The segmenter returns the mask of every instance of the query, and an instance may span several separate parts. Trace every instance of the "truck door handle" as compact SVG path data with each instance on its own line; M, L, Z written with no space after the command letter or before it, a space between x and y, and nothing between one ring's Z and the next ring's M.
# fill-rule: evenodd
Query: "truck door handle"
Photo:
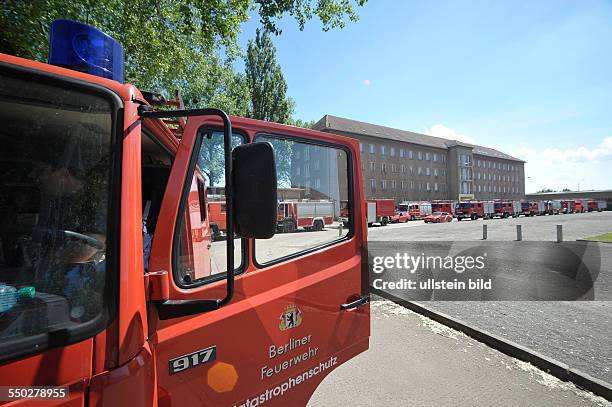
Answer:
M370 298L369 295L362 295L356 300L352 302L343 304L340 305L341 310L349 310L363 306L370 302Z

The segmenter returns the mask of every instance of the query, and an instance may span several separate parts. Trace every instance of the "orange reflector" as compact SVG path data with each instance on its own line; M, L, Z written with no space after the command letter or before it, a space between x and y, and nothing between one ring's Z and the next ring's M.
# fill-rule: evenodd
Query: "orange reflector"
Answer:
M233 365L222 362L218 362L210 368L207 374L207 384L215 391L219 393L225 393L233 390L238 380L238 375L236 370Z

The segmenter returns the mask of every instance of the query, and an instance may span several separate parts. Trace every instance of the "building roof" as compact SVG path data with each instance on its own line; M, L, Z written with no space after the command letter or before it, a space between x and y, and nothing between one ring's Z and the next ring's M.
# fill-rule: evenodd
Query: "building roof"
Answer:
M471 147L474 154L496 158L524 162L523 160L517 158L501 152L496 149L438 137L382 126L359 121L330 115L324 115L313 127L313 129L322 131L329 130L334 130L357 135L361 135L416 144L435 148L446 149L457 145L462 146Z

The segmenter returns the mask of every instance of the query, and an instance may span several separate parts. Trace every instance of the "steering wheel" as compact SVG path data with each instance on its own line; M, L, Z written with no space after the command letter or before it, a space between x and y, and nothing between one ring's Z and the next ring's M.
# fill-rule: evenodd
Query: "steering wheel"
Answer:
M45 227L35 227L33 231L47 233L50 235L60 236L64 238L71 238L80 240L84 242L88 245L99 250L103 250L105 247L105 243L93 237L80 233L69 230L61 229L53 229ZM27 236L32 236L29 234L21 234Z

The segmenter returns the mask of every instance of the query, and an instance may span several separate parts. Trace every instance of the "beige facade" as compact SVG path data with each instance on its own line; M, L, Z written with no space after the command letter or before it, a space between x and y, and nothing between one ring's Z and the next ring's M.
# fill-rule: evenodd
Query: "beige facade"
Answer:
M505 199L512 200L525 199L524 162L518 159L493 149L386 127L326 115L315 125L314 129L359 139L360 145L364 192L367 199L393 198L398 202L405 201L456 200L463 199Z

